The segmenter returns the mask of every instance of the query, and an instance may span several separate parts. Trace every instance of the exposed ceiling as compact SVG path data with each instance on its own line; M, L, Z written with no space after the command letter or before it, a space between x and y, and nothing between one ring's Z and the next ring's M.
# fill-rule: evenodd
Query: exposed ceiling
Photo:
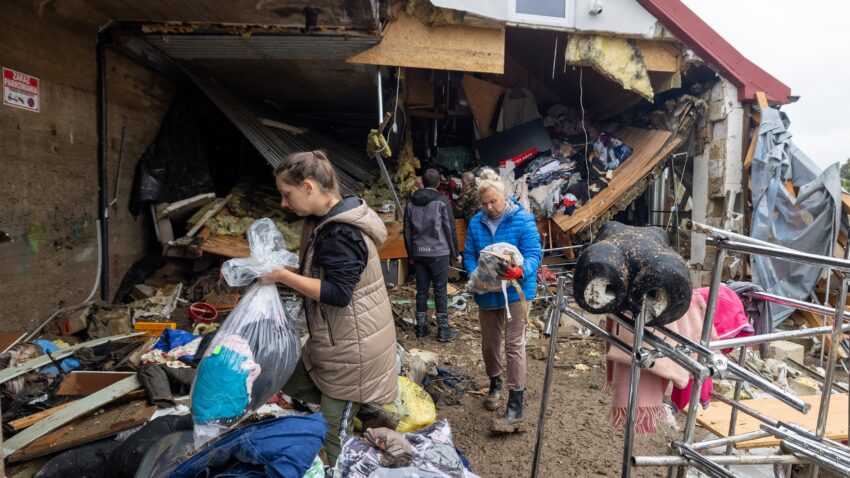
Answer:
M110 21L165 22L179 22L236 25L266 25L284 28L302 28L305 24L305 8L310 7L318 10L317 27L324 29L344 28L365 31L376 31L378 26L378 11L377 0L167 0L48 0L37 4L39 9L56 11L60 16L84 22L102 25Z

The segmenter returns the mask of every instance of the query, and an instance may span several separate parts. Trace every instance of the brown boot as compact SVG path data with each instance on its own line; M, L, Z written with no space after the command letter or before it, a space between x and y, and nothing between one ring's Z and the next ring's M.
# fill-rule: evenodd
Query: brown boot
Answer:
M489 411L494 411L498 409L500 404L500 398L502 387L502 381L500 377L490 377L490 387L483 403L484 408Z
M509 390L509 398L505 414L501 417L492 420L490 427L491 433L498 434L524 432L525 430L523 423L523 398L524 390Z

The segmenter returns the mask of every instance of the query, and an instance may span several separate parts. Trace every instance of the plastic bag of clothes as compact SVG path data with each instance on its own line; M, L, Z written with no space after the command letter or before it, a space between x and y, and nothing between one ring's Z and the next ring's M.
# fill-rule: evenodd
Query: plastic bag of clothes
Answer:
M441 478L473 478L477 476L466 468L462 458L453 444L450 426L446 420L442 420L430 426L413 433L405 433L404 437L412 446L412 458L409 464L403 467L389 468L381 466L383 452L360 437L351 437L344 443L341 454L336 464L337 476L352 478L382 477L387 478L418 477Z
M467 284L467 290L474 293L483 293L501 291L503 288L503 266L511 267L518 266L522 266L524 258L516 246L503 242L489 245L480 251L478 267L472 274Z
M247 286L258 278L268 274L273 270L288 267L298 268L298 257L287 250L284 238L280 231L270 218L263 218L256 221L251 225L246 233L251 253L250 257L227 260L221 267L221 272L230 287Z
M191 409L195 425L194 431L196 447L237 424L266 402L272 395L280 390L292 374L300 355L300 342L298 334L286 313L275 286L256 284L248 289L220 328L201 359L192 389ZM282 235L269 219L261 219L253 224L247 234L253 257L246 259L234 259L226 262L222 269L225 278L230 286L242 285L279 267L286 265L290 253L286 251Z
M436 421L436 409L434 401L428 393L419 385L406 376L399 376L399 393L394 403L384 405L385 410L399 414L400 418L396 431L404 433L415 431L432 424Z

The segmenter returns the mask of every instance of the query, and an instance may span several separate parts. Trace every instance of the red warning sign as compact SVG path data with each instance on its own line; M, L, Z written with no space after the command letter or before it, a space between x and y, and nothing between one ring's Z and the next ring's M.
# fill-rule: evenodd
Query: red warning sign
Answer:
M32 111L38 112L40 107L39 100L39 79L4 67L3 70L3 104Z

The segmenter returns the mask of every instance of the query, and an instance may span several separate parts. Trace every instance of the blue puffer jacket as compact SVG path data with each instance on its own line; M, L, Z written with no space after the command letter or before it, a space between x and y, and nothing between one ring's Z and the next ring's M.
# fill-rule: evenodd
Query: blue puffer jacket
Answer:
M537 281L537 271L541 261L542 253L539 234L534 216L525 210L512 196L510 199L517 207L505 217L499 225L494 236L485 221L485 211L480 211L473 216L467 229L464 251L464 265L466 270L470 275L478 267L478 263L480 251L491 244L503 242L511 244L517 247L523 256L523 279L517 280L522 288L526 300L529 301L535 297ZM504 298L502 292L492 292L483 294L475 294L475 301L481 309L496 309L505 307ZM520 300L519 295L512 285L508 289L508 303L513 303Z

